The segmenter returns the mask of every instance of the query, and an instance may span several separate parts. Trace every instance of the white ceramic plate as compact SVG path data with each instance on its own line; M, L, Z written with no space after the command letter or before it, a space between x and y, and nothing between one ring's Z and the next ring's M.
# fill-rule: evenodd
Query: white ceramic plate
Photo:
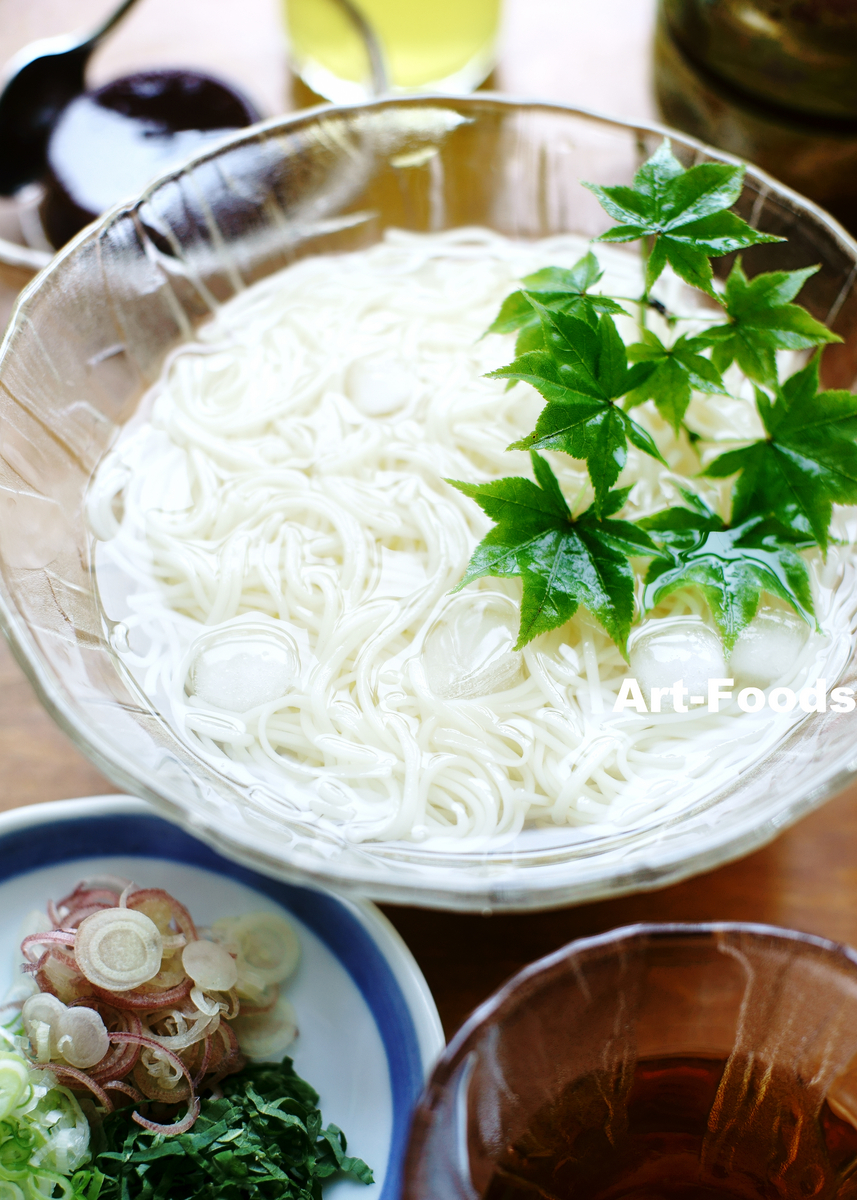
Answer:
M323 1118L345 1130L349 1152L363 1158L374 1169L376 1185L369 1187L344 1179L325 1188L325 1200L397 1200L411 1112L444 1041L437 1011L422 974L402 939L374 905L269 879L226 859L182 830L157 816L145 803L118 795L45 804L0 814L0 977L11 983L21 922L26 913L68 893L80 877L103 870L130 878L142 886L163 887L186 905L199 924L253 910L284 910L299 931L303 959L287 993L296 1010L300 1033L289 1051L297 1070L319 1093Z

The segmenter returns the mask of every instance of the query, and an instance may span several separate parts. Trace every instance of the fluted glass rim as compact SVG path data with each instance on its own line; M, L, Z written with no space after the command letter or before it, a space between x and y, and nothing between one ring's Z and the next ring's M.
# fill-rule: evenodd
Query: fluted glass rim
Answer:
M499 1015L514 1008L523 985L584 954L601 951L606 953L624 943L666 943L692 940L709 945L722 935L743 935L813 948L830 955L853 968L857 982L857 951L849 945L806 932L759 922L725 921L701 922L638 922L578 938L525 966L503 984L473 1011L448 1043L435 1064L431 1079L451 1070L460 1059L465 1048L483 1028Z

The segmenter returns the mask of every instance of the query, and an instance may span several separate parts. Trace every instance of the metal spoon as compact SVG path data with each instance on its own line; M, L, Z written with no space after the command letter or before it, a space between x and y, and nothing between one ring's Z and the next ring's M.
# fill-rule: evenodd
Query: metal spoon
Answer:
M85 90L85 70L92 52L133 6L137 0L122 0L113 13L88 35L73 34L38 40L23 48L7 65L5 86L0 94L0 195L11 195L24 185L40 177L44 171L46 146L51 129L62 109L75 97Z

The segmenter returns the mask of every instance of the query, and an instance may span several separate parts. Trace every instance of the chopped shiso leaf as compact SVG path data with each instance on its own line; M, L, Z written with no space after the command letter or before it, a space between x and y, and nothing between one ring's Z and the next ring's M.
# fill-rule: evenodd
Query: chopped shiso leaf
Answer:
M297 1075L288 1057L279 1064L254 1064L224 1081L222 1098L203 1099L199 1116L192 1130L171 1138L148 1133L133 1123L126 1109L107 1117L97 1134L97 1154L89 1185L88 1200L320 1200L323 1183L339 1172L367 1185L373 1182L372 1170L360 1159L348 1155L345 1135L334 1125L323 1126L317 1092Z

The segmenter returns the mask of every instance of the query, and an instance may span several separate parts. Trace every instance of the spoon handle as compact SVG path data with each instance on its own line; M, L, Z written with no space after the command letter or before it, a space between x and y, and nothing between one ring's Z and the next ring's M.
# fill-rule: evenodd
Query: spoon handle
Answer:
M123 0L116 9L92 32L83 45L87 50L92 51L100 42L122 19L138 0Z
M338 5L351 22L362 41L368 57L372 84L372 94L377 97L385 95L389 92L390 83L383 51L375 31L358 6L353 0L337 0Z

